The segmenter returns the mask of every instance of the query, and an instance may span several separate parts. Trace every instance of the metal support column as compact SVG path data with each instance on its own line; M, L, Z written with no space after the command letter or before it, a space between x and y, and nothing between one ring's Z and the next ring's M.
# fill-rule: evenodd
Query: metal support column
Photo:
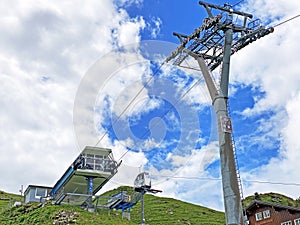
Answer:
M86 178L87 180L87 194L91 196L89 197L88 201L88 208L93 208L92 200L93 190L93 177L88 177Z
M225 210L226 218L226 225L242 225L244 224L243 220L242 207L240 195L238 187L238 181L233 150L231 135L230 131L231 123L226 120L228 118L227 105L227 96L223 96L222 93L216 93L216 88L210 76L207 66L203 63L203 59L199 58L197 60L201 69L206 83L212 98L213 105L215 110L218 126L218 133L219 145L221 170L222 178L223 194ZM228 74L224 74L227 78L223 79L224 84L222 85L225 87L228 81ZM228 130L224 129L224 125L227 125ZM225 121L228 124L224 124Z
M231 132L231 119L227 120L228 116L227 104L228 98L228 92L229 76L230 64L231 50L233 35L233 31L229 25L225 32L225 36L224 51L222 67L221 73L220 90L220 98L217 98L214 102L214 107L216 112L218 123L218 129L219 143L220 153L221 169L222 179L223 193L224 203L226 215L226 223L229 225L244 225L242 207L240 194L237 175L236 166L232 143ZM230 25L232 25L232 13L228 13L228 18L226 22ZM229 120L229 130L224 130L224 126L227 126ZM222 121L223 118L227 121Z
M238 181L233 150L232 143L231 134L230 129L226 130L226 127L224 130L224 125L231 126L230 120L227 120L228 116L227 107L229 74L230 58L230 51L231 49L227 46L231 46L232 36L232 30L228 29L226 32L225 41L224 54L221 78L221 85L220 93L218 93L209 71L202 58L198 57L197 59L198 63L203 75L209 91L216 114L218 122L218 133L221 168L223 192L224 204L225 208L226 220L226 225L244 225L243 218L242 207L240 195L238 187ZM225 121L228 124L224 124Z
M141 218L142 222L141 225L145 225L145 221L144 210L144 197L145 191L142 191L141 204Z
M226 103L227 99L223 97L218 97L214 102L214 106L218 123L219 150L220 152L220 160L222 179L223 193L224 203L226 218L226 225L243 225L243 217L241 199L239 190L238 181L233 150L232 144L231 133L223 129L228 124L223 120L227 118L227 107ZM229 125L231 128L231 123Z
M254 41L273 32L274 28L266 28L262 25L255 27L249 25L254 22L246 22L254 17L250 14L234 10L232 6L228 5L220 6L201 1L198 3L204 7L208 15L204 20L202 25L195 29L193 33L189 35L174 33L179 39L181 43L166 59L166 62L173 61L173 65L180 66L184 68L197 69L192 66L187 65L186 60L189 56L197 60L207 86L216 113L218 124L218 131L221 171L225 212L227 225L244 225L239 182L238 177L231 135L232 131L231 120L228 116L227 104L228 98L229 73L230 65L230 56ZM220 88L217 87L210 72L219 67L222 63L221 73ZM218 15L214 16L212 9L221 11ZM234 23L233 16L237 17Z

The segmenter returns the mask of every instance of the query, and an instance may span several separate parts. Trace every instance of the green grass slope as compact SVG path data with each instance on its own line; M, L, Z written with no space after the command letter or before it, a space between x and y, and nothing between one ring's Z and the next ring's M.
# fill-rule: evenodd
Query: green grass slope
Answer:
M256 193L253 195L247 197L243 202L244 207L249 205L254 199L265 202L287 206L296 207L300 207L300 198L299 198L295 200L287 196L280 194L271 192L269 193L261 193L263 194Z
M166 198L158 197L154 195L146 194L145 197L145 215L146 223L152 225L165 225L188 224L215 225L225 225L225 217L224 213L204 207L197 205L192 204L170 198ZM141 201L139 201L138 204L131 209L131 221L137 224L141 223ZM122 190L126 191L128 194L132 193L133 189L132 187L120 187L103 195L112 195L117 193Z
M0 190L0 212L4 211L7 208L13 205L14 203L14 202L18 201L22 201L23 198L19 195L6 193L5 192Z
M145 195L145 217L147 224L153 225L160 224L164 225L165 224L188 224L215 225L225 225L225 218L224 213L210 209L200 206L168 198L161 198L151 195ZM132 217L132 221L137 224L141 221L140 217L141 213L141 203L139 202L133 209L131 213Z
M27 225L73 224L84 225L88 224L93 225L99 224L104 225L134 225L141 223L141 201L131 209L131 220L123 219L120 211L111 210L113 211L100 210L96 213L92 213L81 209L75 206L62 206L54 205L50 202L44 205L37 203L31 203L16 207L12 207L13 203L22 199L20 195L10 194L0 191L0 224ZM216 211L208 208L192 204L169 198L156 197L155 195L145 194L145 215L146 223L150 225L165 225L188 224L215 225L225 225L225 216L223 212ZM296 207L300 207L300 198L296 200L277 193L270 193L260 194L256 193L248 197L244 201L245 206L249 205L252 200L256 199L262 201L291 206ZM126 191L129 195L133 194L133 187L120 187L103 194L105 196L111 196L121 191Z
M106 225L117 225L121 224L128 225L134 225L132 222L122 218L119 214L111 213L110 212L110 216L107 211L102 211L98 213L93 213L83 210L78 207L74 206L60 206L49 204L43 206L39 203L30 203L17 207L13 207L4 211L0 217L0 225L4 224L17 225L21 224L28 225L39 225L62 224L66 224L97 225L101 224Z
M60 206L49 204L43 205L39 203L33 203L27 204L17 207L9 207L5 206L0 213L0 224L12 224L16 225L23 224L29 225L34 224L46 225L49 224L80 224L84 225L89 224L116 225L125 224L132 225L141 223L141 202L140 202L131 209L131 222L124 218L122 218L121 211L112 211L100 210L96 213L93 213L86 211L74 206ZM196 205L169 198L162 198L152 195L145 194L145 213L146 223L150 225L196 224L207 225L225 225L225 220L224 213ZM130 187L120 187L120 188L110 191L104 194L106 196L110 196L122 190L126 190L130 194L134 189ZM7 198L11 198L9 194L6 194Z

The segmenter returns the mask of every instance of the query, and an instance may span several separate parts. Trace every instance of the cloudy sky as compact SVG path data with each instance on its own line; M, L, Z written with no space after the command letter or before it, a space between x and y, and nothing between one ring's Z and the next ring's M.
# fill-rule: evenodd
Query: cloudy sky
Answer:
M188 34L201 25L206 12L196 1L146 1L141 0L61 1L1 1L0 14L0 86L0 152L0 189L10 192L17 193L21 185L33 184L51 186L55 183L86 145L112 148L115 159L124 161L118 173L105 189L123 185L132 185L135 177L142 170L150 171L153 177L153 187L164 191L161 195L176 198L216 209L223 210L222 195L219 166L219 157L214 118L207 90L199 73L195 71L181 70L171 65L160 64L178 44L178 40L172 35L173 31ZM230 90L230 106L236 147L245 196L258 192L278 192L298 199L300 184L300 143L298 139L300 100L300 75L298 71L299 31L300 22L298 18L275 28L275 32L253 43L231 57ZM295 0L289 1L245 0L234 7L252 14L267 26L273 26L300 13L300 3ZM212 3L223 5L225 1L212 1ZM233 5L240 1L228 1Z

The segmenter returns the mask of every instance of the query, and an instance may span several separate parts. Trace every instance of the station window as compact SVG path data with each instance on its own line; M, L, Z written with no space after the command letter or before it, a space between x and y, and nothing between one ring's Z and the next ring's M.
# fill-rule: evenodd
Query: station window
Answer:
M257 213L255 214L256 220L257 221L259 221L263 219L262 212Z
M95 170L102 171L104 170L103 165L99 164L100 165L96 164L95 166Z
M85 169L102 171L106 172L110 172L115 166L113 165L115 165L110 158L105 155L86 154L81 155L83 156L85 160L85 165L84 163Z
M35 197L37 198L44 197L48 194L46 192L47 190L46 189L36 188L35 193Z
M270 218L270 210L265 210L267 211L263 211L263 218L265 218L263 219Z
M86 161L86 165L87 169L94 169L94 155L91 154L87 154Z
M102 164L103 160L102 157L95 155L95 163L96 165L99 164L97 165Z
M291 221L288 221L281 223L281 225L292 225L292 222Z
M294 221L295 225L300 225L300 218L296 219Z

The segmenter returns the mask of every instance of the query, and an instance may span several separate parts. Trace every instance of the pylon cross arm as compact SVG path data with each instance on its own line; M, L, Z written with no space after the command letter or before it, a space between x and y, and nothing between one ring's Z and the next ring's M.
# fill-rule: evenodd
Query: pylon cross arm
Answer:
M199 4L205 7L208 14L208 18L205 18L202 25L194 30L194 32L189 35L174 33L172 34L180 39L180 44L171 54L170 56L166 58L166 62L172 61L172 65L182 66L182 63L192 54L187 54L186 50L192 52L205 60L206 64L212 72L222 63L222 59L224 55L225 35L226 30L231 29L233 32L233 40L231 46L231 50L230 55L234 54L251 43L273 32L275 28L266 28L259 24L255 26L248 26L260 20L256 20L252 21L247 24L247 19L252 18L251 14L241 12L234 10L227 6L218 6L200 1ZM244 17L244 21L242 25L233 23L232 18L233 14ZM211 10L213 8L229 13L227 17L221 13L214 17Z

